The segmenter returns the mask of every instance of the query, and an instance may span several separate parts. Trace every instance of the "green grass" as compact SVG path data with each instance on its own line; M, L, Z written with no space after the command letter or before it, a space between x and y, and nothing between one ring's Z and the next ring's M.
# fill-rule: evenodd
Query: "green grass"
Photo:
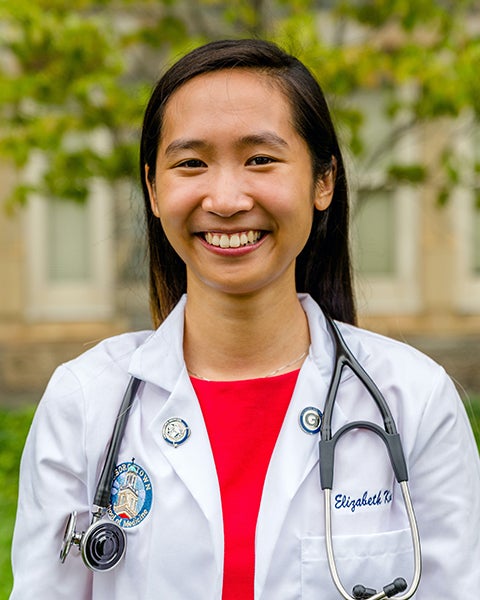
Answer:
M0 409L0 506L2 506L2 518L0 522L0 600L8 599L12 584L12 579L10 563L10 548L16 509L19 465L21 452L35 410L31 407L18 409Z
M21 453L34 411L32 407L17 409L0 409L0 506L2 506L2 518L0 522L0 600L7 600L12 586L12 579L10 563L10 548L15 516L18 480L18 471ZM466 405L479 448L480 448L480 395L467 400Z
M480 452L480 396L476 396L474 397L469 397L468 399L464 400L468 416L469 416L473 431L476 439L477 445Z

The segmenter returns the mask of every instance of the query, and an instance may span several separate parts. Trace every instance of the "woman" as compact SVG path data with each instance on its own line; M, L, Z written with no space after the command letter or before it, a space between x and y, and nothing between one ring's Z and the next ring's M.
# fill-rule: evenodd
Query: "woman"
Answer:
M347 188L342 158L323 93L304 65L268 42L246 40L211 43L192 52L170 68L155 88L144 116L140 165L149 235L151 310L157 331L132 333L109 339L56 371L39 406L23 455L18 515L13 549L14 599L107 598L249 599L339 598L326 559L322 493L318 479L318 430L334 363L334 347L325 314L341 322L338 327L351 350L386 397L402 439L423 548L423 575L416 597L421 600L460 599L480 586L480 472L478 455L462 404L445 372L425 356L398 342L356 328L349 259ZM358 583L380 590L399 576L413 579L411 539L404 507L385 449L378 437L364 430L348 433L338 445L332 495L334 545L340 577L347 591ZM123 392L132 375L140 381L114 470L110 505L104 520L116 521L126 532L127 548L124 559L112 571L95 573L86 568L74 548L63 565L57 560L66 518L72 509L78 510L77 530L84 531L90 523L93 497ZM333 414L333 430L358 419L383 424L374 402L356 376L344 372Z

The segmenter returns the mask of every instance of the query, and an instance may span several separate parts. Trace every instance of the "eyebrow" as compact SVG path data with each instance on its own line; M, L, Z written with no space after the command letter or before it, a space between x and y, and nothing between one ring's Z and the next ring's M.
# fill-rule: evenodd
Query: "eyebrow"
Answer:
M261 145L265 145L282 149L288 147L288 142L274 132L266 131L240 137L235 143L238 148L251 147ZM180 138L171 142L165 149L165 155L168 156L184 150L206 150L211 145L205 140L184 138Z
M181 138L171 142L165 149L165 155L168 156L180 151L187 150L197 150L206 148L208 145L207 141L192 139Z
M245 147L259 145L266 145L281 148L287 148L289 143L277 134L273 132L267 131L256 133L241 137L238 141L238 145L241 147Z

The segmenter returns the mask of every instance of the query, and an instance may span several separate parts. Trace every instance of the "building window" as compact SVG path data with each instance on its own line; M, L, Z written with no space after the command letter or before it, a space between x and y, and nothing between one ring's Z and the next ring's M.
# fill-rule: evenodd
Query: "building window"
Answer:
M359 205L355 217L355 227L357 238L356 246L358 271L365 277L374 276L390 277L395 276L396 266L396 259L397 233L395 225L395 203L392 197L384 192L379 191L371 194L368 199L359 200Z
M480 314L480 209L478 202L480 191L478 184L478 174L476 165L480 164L480 125L464 127L461 122L457 129L459 133L458 137L457 150L463 169L463 178L468 184L456 189L453 198L451 212L455 230L455 257L456 263L454 293L456 307L459 312L469 314Z
M362 137L367 143L367 147L360 157L350 166L353 184L352 245L359 311L366 315L382 315L396 313L410 314L419 311L420 297L418 269L419 224L420 220L417 191L413 187L405 185L387 186L385 175L388 165L414 163L417 152L416 139L412 133L405 134L395 145L391 141L391 136L398 123L385 117L385 97L378 92L360 94L355 100L364 115Z
M92 277L92 250L90 242L89 213L89 205L75 202L67 202L53 199L47 202L46 207L47 213L46 218L47 236L47 277L49 282L53 284L71 281L86 282Z
M48 199L33 195L30 199L26 214L25 230L26 228L27 284L26 317L34 320L74 321L83 320L103 320L112 316L113 308L114 261L113 256L113 206L110 187L104 181L96 180L91 182L89 197L85 203Z
M474 222L473 241L473 246L474 250L473 253L474 257L473 264L474 275L480 276L480 206L475 206Z

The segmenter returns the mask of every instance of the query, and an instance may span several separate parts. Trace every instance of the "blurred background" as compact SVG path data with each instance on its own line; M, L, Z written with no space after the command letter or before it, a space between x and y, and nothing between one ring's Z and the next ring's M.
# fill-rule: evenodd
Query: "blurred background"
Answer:
M347 158L352 194L352 240L361 324L418 345L439 359L467 390L480 391L478 352L480 348L480 164L480 3L466 0L359 0L348 2L329 0L246 0L225 2L217 0L79 0L74 6L65 0L21 0L0 3L0 397L8 405L37 398L55 366L106 336L134 328L150 328L147 297L144 225L137 173L137 154L141 114L154 82L175 57L207 40L258 35L275 40L304 60L317 75L328 96Z
M0 568L8 571L8 552L1 549L9 543L15 500L18 457L34 407L54 368L107 336L134 329L149 328L144 227L137 171L140 120L154 82L175 58L207 40L259 36L276 41L303 60L317 76L328 97L347 160L352 197L352 242L361 325L411 343L441 362L456 380L474 424L480 396L480 7L478 0L136 0L0 0L0 411L0 459L4 507L10 515L0 531ZM4 582L6 598L10 581L8 572Z

